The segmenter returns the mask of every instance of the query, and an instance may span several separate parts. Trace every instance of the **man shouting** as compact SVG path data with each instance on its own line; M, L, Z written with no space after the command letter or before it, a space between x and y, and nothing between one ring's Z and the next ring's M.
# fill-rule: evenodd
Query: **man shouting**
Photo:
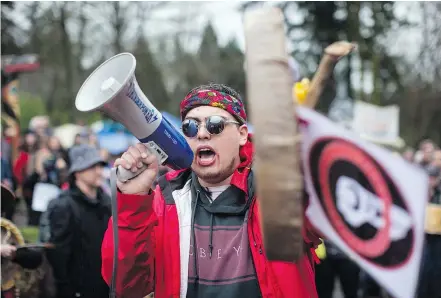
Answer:
M227 297L231 298L256 297L316 297L314 277L314 248L319 240L305 229L305 256L296 263L268 261L264 253L259 217L259 208L256 200L252 172L253 147L246 123L247 118L243 103L238 93L227 86L212 84L192 89L180 104L180 112L182 120L182 131L194 154L194 159L190 169L170 172L160 178L155 190L151 189L158 171L158 163L155 157L147 152L145 145L139 144L130 148L115 162L115 166L122 166L135 172L145 164L150 165L143 173L125 183L118 181L118 225L119 233L118 270L116 288L119 297L142 297L152 292L158 297ZM110 283L112 273L113 239L110 222L102 246L102 272L105 280Z

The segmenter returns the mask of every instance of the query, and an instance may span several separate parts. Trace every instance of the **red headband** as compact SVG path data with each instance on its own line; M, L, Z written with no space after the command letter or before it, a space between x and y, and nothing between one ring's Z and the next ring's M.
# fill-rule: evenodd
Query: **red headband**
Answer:
M181 120L183 120L188 111L198 106L208 106L217 107L227 111L238 120L241 124L245 124L247 122L247 118L244 106L241 100L234 97L224 92L213 90L198 90L187 95L182 101L180 105L180 110Z

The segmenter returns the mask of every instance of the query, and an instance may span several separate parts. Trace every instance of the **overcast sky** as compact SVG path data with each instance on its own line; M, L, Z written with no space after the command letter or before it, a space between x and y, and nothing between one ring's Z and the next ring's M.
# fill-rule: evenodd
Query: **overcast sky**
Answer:
M152 14L155 18L159 18L165 20L171 16L190 14L197 15L188 26L192 26L197 30L202 30L205 24L209 21L213 24L218 35L220 44L224 44L233 37L238 41L240 47L244 50L244 41L242 17L238 9L243 1L228 0L230 1L203 1L199 2L191 1L175 1L180 3L165 5L163 9L156 11ZM413 56L418 49L419 43L421 40L421 33L419 29L415 30L406 30L397 35L393 35L396 42L396 46L392 51L402 52L403 55L409 55ZM406 16L414 21L419 21L421 17L417 1L410 1L408 2L400 2L396 7L395 11L398 16ZM145 31L148 36L156 33L154 32L164 32L168 30L173 31L173 24L167 26L165 22L161 22L161 28L151 28L151 22L146 25ZM20 25L27 27L26 20L20 13L13 14ZM18 11L25 5L29 5L29 2L17 2ZM51 2L41 2L45 5L51 5Z
M211 22L215 29L220 43L224 44L234 37L243 51L244 47L244 37L242 20L242 16L238 10L242 2L230 0L230 1L191 2L179 1L181 3L175 3L166 5L161 9L151 14L151 19L161 21L155 21L147 22L144 29L145 33L151 38L151 45L154 46L155 42L155 37L163 38L164 33L169 35L170 40L173 36L173 32L179 29L175 23L169 22L171 16L178 16L187 18L185 25L195 31L197 37L190 40L185 46L195 49L199 47L200 35L207 22ZM413 61L418 55L422 39L421 28L399 30L387 38L390 45L390 52L406 58ZM411 2L400 2L396 7L395 11L398 16L405 16L412 21L418 22L421 18L418 2L413 1ZM100 57L102 48L92 52L84 63L91 65ZM92 50L98 44L95 36L88 36ZM26 28L26 20L18 14L16 14L16 21ZM368 78L364 83L369 84L363 88L368 92L373 86ZM134 40L129 34L136 30L128 30L125 34L125 38ZM70 30L74 37L76 29L75 25L71 25ZM18 7L29 4L30 3L21 2L16 4ZM110 8L103 1L103 8ZM52 2L46 2L42 5L52 5ZM132 28L135 29L137 25L135 23Z

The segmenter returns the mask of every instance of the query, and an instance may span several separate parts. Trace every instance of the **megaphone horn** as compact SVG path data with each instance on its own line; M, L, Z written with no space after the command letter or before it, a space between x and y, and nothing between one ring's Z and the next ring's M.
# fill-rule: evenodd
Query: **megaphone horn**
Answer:
M151 103L139 87L135 77L136 59L131 53L121 53L107 60L96 69L92 73L83 84L77 94L75 104L78 110L84 112L98 111L102 112L112 119L124 125L140 142L145 144L150 152L156 156L160 164L168 166L173 169L181 169L190 167L193 160L193 153L182 134L172 126ZM144 170L146 166L134 173L119 166L118 171L118 178L122 181L126 181L136 176Z

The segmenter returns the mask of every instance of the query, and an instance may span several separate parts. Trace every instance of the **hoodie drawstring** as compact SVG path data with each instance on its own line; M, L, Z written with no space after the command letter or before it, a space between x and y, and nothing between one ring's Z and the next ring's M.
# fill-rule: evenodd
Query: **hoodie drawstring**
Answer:
M213 226L214 216L212 212L211 215L210 225L209 236L209 256L211 260L213 248L212 242L214 241L212 241L213 231Z
M194 229L195 222L196 210L199 198L200 193L198 189L197 192L197 193L192 210L192 220L191 225L193 241L194 259L194 269L196 281L200 277L198 276L197 257L198 253L197 249L195 233L195 227Z

